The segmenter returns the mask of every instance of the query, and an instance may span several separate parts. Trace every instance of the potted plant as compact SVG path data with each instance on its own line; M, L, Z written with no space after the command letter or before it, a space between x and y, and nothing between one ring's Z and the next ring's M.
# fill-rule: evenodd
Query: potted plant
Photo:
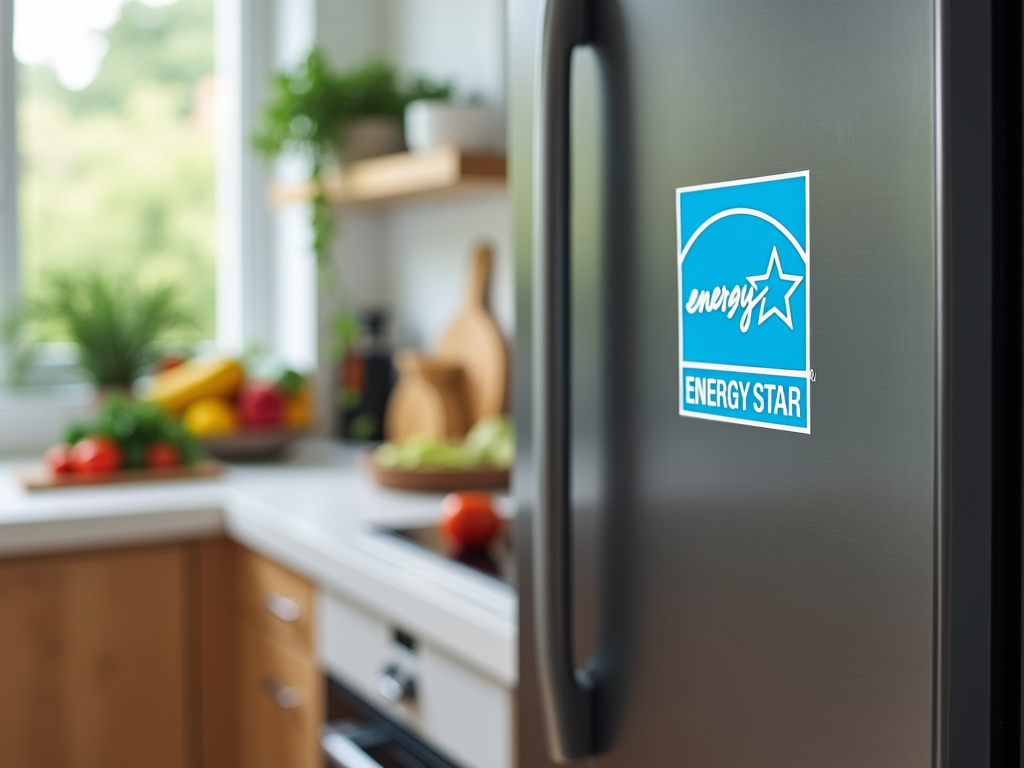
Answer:
M322 175L325 168L377 153L400 150L403 112L409 103L419 99L448 100L452 94L452 85L418 78L403 84L392 64L376 58L345 72L333 72L322 51L315 47L297 68L273 75L270 97L264 108L262 128L253 136L254 147L268 160L288 151L296 152L308 161L313 184L312 217L315 253L320 264L326 265L335 224L324 191Z
M476 101L460 104L444 100L421 99L408 103L404 115L405 138L410 150L421 151L444 145L452 145L466 151L501 152L505 144L504 116L502 111Z
M102 395L110 391L129 393L136 380L149 371L160 357L161 345L169 333L189 328L194 324L173 286L167 285L146 286L133 279L96 272L89 273L51 272L46 277L41 290L28 298L6 319L4 337L14 348L10 376L14 382L22 381L34 363L40 348L39 329L44 329L68 340L77 352L77 363Z

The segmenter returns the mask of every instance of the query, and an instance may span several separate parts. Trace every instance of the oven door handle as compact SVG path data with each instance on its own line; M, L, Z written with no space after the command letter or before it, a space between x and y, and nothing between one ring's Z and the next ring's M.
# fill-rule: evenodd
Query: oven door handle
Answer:
M536 473L536 524L534 532L534 615L540 688L550 753L557 762L579 760L594 754L594 681L588 671L576 668L573 660L572 631L571 535L569 491L570 421L569 417L570 357L570 90L572 50L589 41L588 0L548 0L540 45L539 77L535 113L534 307L533 349L534 381L533 465Z
M328 724L321 729L320 736L320 746L325 755L339 768L383 768L380 764L359 747L354 740Z

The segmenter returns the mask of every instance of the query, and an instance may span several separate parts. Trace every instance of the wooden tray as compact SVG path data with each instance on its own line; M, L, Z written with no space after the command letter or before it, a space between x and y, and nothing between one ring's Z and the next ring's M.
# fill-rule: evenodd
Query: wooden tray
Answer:
M220 461L205 459L194 465L154 469L138 469L124 470L103 474L91 474L73 473L56 475L44 467L36 467L16 469L15 475L26 490L32 491L49 490L61 488L132 483L158 482L195 479L207 479L217 477L223 473L225 467Z
M440 470L384 468L377 464L370 452L365 455L365 463L370 474L380 486L393 489L413 491L441 492L465 490L508 490L510 470L493 467L486 467L469 470Z

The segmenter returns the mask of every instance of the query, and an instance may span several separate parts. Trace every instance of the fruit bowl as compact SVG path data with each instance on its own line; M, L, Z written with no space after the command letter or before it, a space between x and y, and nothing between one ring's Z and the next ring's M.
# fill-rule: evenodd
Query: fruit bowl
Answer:
M498 415L483 418L470 429L463 441L456 442L423 434L414 436L400 444L386 442L369 451L366 458L367 469L378 484L384 487L406 490L436 491L508 489L510 469L514 452L513 430L509 417Z
M279 458L290 445L305 434L304 430L270 428L266 429L248 429L220 436L209 436L200 438L201 445L207 454L221 460L238 462L271 460Z

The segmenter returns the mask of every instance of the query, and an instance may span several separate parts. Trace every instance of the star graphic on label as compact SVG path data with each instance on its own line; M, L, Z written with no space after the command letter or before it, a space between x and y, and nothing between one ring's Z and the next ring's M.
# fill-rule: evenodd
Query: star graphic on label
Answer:
M777 249L774 245L773 247L765 274L747 277L747 281L758 291L758 282L765 282L770 280L774 268L779 280L791 283L783 298L785 305L785 315L780 310L775 302L766 312L767 295L771 286L761 289L758 295L761 300L758 322L759 326L775 313L792 331L793 326L790 303L790 298L803 280L803 276L786 274L782 272L780 261Z

